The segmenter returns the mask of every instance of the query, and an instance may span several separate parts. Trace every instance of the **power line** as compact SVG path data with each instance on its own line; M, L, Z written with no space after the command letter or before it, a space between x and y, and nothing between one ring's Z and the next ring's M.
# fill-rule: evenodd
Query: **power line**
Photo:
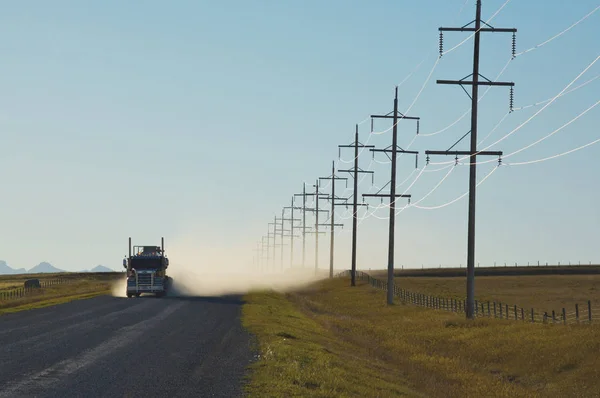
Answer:
M468 191L463 194L457 198L449 202L445 203L441 205L427 207L425 206L420 206L417 204L426 198L423 198L416 202L410 205L410 207L414 207L418 209L429 210L433 210L442 208L450 205L458 201L468 195L469 191ZM484 182L497 170L498 170L499 166L497 166L492 169L492 171L485 176L481 181L477 183L477 188Z
M525 165L543 162L567 155L568 154L575 152L600 142L600 138L586 144L559 154L553 155L549 157L544 158L535 160L519 162L511 163L505 163L509 166L514 166Z
M564 30L550 38L541 43L519 53L514 56L519 56L537 49L552 41L561 36L573 28L581 23L588 18L593 14L600 9L600 5L594 9L579 20Z
M564 88L545 105L533 115L519 125L511 131L493 143L489 145L482 150L477 151L474 155L480 154L481 151L484 151L497 144L503 141L515 133L532 120L549 106L557 99L565 93L568 89L571 86L597 62L600 58L600 56L597 56L594 61L593 61L581 72ZM437 162L432 164L441 165L451 163L453 162ZM460 162L472 156L468 155L463 158L459 158L458 161ZM469 164L476 164L474 161ZM480 164L484 162L480 162Z
M559 37L579 24L588 18L600 8L599 6L568 28L539 44L519 53L514 53L494 81L498 80L513 60L527 53L537 49ZM431 133L420 134L425 137L437 135L442 133L454 126L464 118L470 111L468 108L458 119L441 129ZM551 99L523 107L513 108L513 111L524 109L530 107L539 105L549 101ZM580 86L565 93L566 94L592 82L588 81ZM480 102L491 88L489 87L478 100ZM593 80L600 76L596 76Z

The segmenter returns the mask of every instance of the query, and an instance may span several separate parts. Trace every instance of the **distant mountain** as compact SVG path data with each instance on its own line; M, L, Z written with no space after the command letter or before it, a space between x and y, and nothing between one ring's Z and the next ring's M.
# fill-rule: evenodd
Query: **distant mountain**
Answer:
M42 262L36 266L28 270L24 268L15 269L10 267L6 262L7 261L0 260L0 275L28 274L47 273L53 273L70 272L63 270L59 269L47 262ZM91 272L95 273L100 272L118 272L103 265L98 265L90 270L83 270L79 272Z
M50 263L46 262L41 262L41 263L27 271L29 273L54 273L67 272L65 271L57 268L51 265Z
M90 270L89 272L116 272L116 271L110 268L106 267L102 265L98 265Z
M6 261L0 260L0 275L15 274L23 274L27 272L26 269L22 268L18 269L14 269L7 265Z

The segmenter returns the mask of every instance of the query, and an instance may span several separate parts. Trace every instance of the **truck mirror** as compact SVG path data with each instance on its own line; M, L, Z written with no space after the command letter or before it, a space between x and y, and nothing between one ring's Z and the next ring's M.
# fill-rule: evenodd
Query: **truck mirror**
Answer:
M123 259L123 267L126 268L127 268L127 259Z

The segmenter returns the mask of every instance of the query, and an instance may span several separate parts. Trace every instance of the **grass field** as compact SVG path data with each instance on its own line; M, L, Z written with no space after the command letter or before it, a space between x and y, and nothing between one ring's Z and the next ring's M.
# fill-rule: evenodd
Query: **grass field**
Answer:
M25 310L63 303L77 299L90 298L98 295L110 293L112 284L115 279L123 276L117 273L61 273L59 274L13 275L6 275L0 276L0 314ZM23 297L3 300L1 298L3 293L17 289L22 287L25 280L34 278L40 279L40 282L61 279L67 282L46 287L30 292Z
M246 297L247 303L243 308L243 323L258 339L259 359L252 366L254 372L247 390L251 397L359 397L421 396L400 382L393 369L387 368L385 362L369 355L370 347L356 345L352 342L338 338L338 333L310 315L303 307L302 295L287 295L270 292L250 293Z
M526 308L533 308L538 312L559 310L565 307L569 312L574 310L576 303L582 308L587 307L587 301L592 300L592 312L600 314L600 275L546 275L534 276L526 275L524 276L481 276L476 278L475 287L475 297L479 302L494 301ZM397 285L410 291L445 297L465 299L466 293L466 277L399 277L394 279Z
M348 278L320 282L312 288L285 295L270 293L254 293L248 296L244 311L244 324L257 336L262 357L254 364L249 389L253 396L358 396L381 397L422 394L433 397L571 397L600 396L600 371L596 366L600 340L600 325L546 325L488 319L467 322L462 315L405 305L385 306L385 293L359 281L357 287L350 289Z
M475 276L509 276L532 275L583 275L596 274L600 275L600 265L591 264L593 265L573 265L569 266L565 265L560 266L556 265L528 266L517 266L479 267L475 267ZM408 276L419 277L423 276L434 277L464 277L466 274L466 267L460 268L453 268L395 269L394 272L395 276ZM374 275L380 275L385 274L388 270L374 270L368 272Z

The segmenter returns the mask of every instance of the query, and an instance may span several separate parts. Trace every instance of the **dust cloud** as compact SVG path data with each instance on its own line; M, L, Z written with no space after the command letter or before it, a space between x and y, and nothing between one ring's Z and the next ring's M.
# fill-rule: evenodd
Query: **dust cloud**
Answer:
M328 276L328 272L323 271L316 274L313 267L289 269L289 264L285 264L284 270L278 269L267 272L248 262L252 257L252 252L248 253L247 249L198 245L198 243L181 240L169 243L165 238L165 250L170 263L166 274L172 278L173 283L168 296L220 296L232 294L244 294L252 290L271 289L282 292L300 288ZM126 283L124 278L113 285L113 297L125 297L125 291Z
M124 277L117 280L117 281L113 282L111 289L112 289L112 296L117 297L126 297L126 276L122 276Z

